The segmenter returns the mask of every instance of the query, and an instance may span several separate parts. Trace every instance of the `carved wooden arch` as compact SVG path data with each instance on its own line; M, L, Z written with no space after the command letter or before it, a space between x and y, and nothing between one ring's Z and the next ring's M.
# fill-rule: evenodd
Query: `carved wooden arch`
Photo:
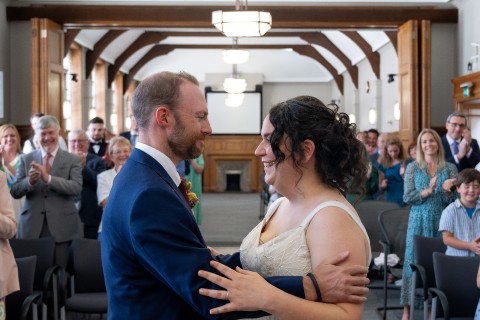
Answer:
M172 51L176 48L175 46L161 45L156 45L149 50L129 71L128 74L124 75L123 92L125 93L129 86L131 81L133 80L136 73L147 63L151 60L159 56L165 55Z
M86 54L85 73L85 78L89 78L97 60L108 45L116 39L116 38L128 30L121 30L115 29L113 30L109 30L100 40L95 43L93 50L88 50Z
M168 53L176 49L225 49L225 45L156 45L135 64L124 77L124 92L134 78L135 74L147 63L151 60L157 57ZM316 49L309 45L243 45L237 47L240 49L291 49L300 54L308 56L312 58L324 66L329 71L339 87L339 90L343 93L343 78L339 76L337 71Z
M385 31L385 33L389 39L392 44L394 48L396 53L398 54L398 46L397 31Z
M291 48L298 53L312 58L321 64L329 71L337 85L340 92L341 92L342 96L344 91L343 85L344 81L343 76L339 75L336 69L319 53L316 49L309 45L296 45Z
M118 72L125 61L138 50L147 45L160 42L169 36L191 36L202 37L222 36L219 34L213 34L209 32L146 32L136 39L115 61L114 64L109 66L108 75L108 84L110 86L117 72ZM299 37L308 42L320 45L337 57L345 66L356 88L358 88L358 68L351 64L350 60L325 36L318 32L303 32L299 33L285 32L279 32L277 33L272 33L271 36L292 36ZM323 61L327 63L330 67L331 65L327 60L322 57ZM337 71L332 67L335 71L331 76L335 78ZM275 45L271 46L263 46L263 48L274 48ZM326 66L326 64L319 61L315 58L309 55L323 65ZM215 48L211 46L205 46L201 48ZM283 48L292 46L281 46ZM125 77L125 79L130 79L130 77ZM225 46L221 46L220 48L225 48ZM130 80L127 81L129 84Z
M80 33L81 29L67 29L64 34L64 58L69 53L70 47L73 44L76 37L79 33Z
M337 58L343 63L346 69L349 74L356 89L358 89L358 67L352 64L351 60L347 56L326 36L320 32L316 32L316 33L308 35L301 34L301 38L310 43L319 45L323 47L329 51Z
M168 36L164 33L160 32L155 32L147 31L141 35L124 51L118 56L114 63L109 66L108 71L108 87L110 88L111 84L114 80L116 75L120 68L127 59L137 51L145 46L157 43L165 39Z
M348 37L362 50L370 64L375 75L377 79L380 79L380 56L378 52L374 52L369 44L358 32L354 31L341 31Z

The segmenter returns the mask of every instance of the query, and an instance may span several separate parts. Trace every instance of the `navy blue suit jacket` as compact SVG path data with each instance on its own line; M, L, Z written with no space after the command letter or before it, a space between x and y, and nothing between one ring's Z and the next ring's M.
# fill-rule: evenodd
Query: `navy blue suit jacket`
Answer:
M466 168L474 168L480 161L480 149L478 143L476 139L472 139L470 146L472 150L470 157L465 156L457 163L456 163L451 151L446 135L441 137L442 143L445 153L445 160L456 165L458 172Z
M197 293L200 288L216 288L212 284L196 275L199 269L212 270L208 263L212 258L190 209L178 188L161 165L149 155L139 149L135 149L115 179L103 217L102 231L100 236L103 268L107 287L109 310L108 319L231 319L260 316L265 313L251 313L239 312L213 316L208 314L210 309L225 303L225 301L204 297ZM302 277L278 277L267 279L273 284L290 293L303 297ZM219 256L220 261L232 267L240 265L239 254Z
M80 217L83 223L88 226L94 226L98 227L100 223L102 215L102 209L98 204L96 191L97 189L97 175L106 170L105 162L101 157L91 154L87 154L85 167L82 170L83 183L81 195L81 206L79 211Z

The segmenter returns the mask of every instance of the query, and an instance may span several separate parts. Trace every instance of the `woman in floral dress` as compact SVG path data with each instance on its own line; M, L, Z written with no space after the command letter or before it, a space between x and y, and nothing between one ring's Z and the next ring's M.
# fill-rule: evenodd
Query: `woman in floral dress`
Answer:
M401 302L404 306L403 320L409 319L410 311L411 280L412 274L411 268L407 267L413 262L413 239L414 235L419 235L427 237L440 237L441 235L438 230L441 214L444 208L455 199L455 195L451 190L455 183L457 175L457 170L455 165L445 161L444 150L439 136L434 130L426 128L420 133L417 140L417 158L407 166L404 177L404 202L411 205L406 240L406 249L404 261L403 276L403 283L401 293Z

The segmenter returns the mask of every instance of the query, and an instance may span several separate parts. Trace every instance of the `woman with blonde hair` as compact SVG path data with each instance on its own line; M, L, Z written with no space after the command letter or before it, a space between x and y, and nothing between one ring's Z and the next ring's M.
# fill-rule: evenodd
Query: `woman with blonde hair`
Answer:
M116 136L110 140L108 148L108 152L109 158L113 163L114 167L108 170L104 171L97 176L97 195L98 205L105 209L113 183L114 179L123 166L130 155L132 151L132 146L129 140L122 136ZM102 229L102 224L100 222L99 231L100 233Z
M413 261L413 241L414 235L419 235L427 237L440 237L439 227L439 223L442 212L448 204L455 200L455 194L451 191L455 184L456 178L458 173L455 165L445 161L445 155L440 136L433 130L428 128L421 131L417 140L417 158L407 166L404 178L404 202L411 205L406 240L406 249L404 261L404 266L409 266ZM404 306L403 320L409 319L410 311L411 280L412 274L411 268L407 267L403 269L403 283L401 293L401 302Z
M0 171L5 172L9 190L16 180L16 169L20 163L21 149L20 143L21 141L19 133L14 124L5 124L0 127ZM18 199L14 199L12 196L12 203L16 218L18 220L25 201L25 197Z
M380 187L382 190L386 190L386 200L398 203L401 207L405 204L403 200L404 188L404 175L406 164L404 149L401 140L395 136L390 136L387 140L381 153L378 160L379 165L378 168L380 175Z

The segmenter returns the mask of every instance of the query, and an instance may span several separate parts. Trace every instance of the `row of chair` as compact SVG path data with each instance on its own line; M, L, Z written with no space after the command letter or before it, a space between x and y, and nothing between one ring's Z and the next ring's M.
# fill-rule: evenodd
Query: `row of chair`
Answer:
M37 319L40 313L42 319L65 320L67 311L78 313L89 314L106 314L108 309L106 292L101 261L100 244L98 240L88 239L75 239L71 245L71 261L67 270L54 264L55 248L55 239L51 237L36 239L11 239L10 243L18 265L20 285L20 291L9 295L6 302L7 310L7 319Z
M480 297L480 292L476 284L476 277L480 262L479 257L468 257L448 256L444 254L446 247L441 238L433 238L418 236L414 236L413 242L414 250L414 262L409 266L403 266L402 263L394 267L389 267L387 263L387 257L389 253L396 253L403 262L406 243L406 235L410 208L400 208L397 204L384 201L364 201L356 205L356 209L370 237L373 256L377 256L380 249L384 254L383 277L383 286L370 288L375 289L382 288L384 292L383 306L378 308L385 320L387 316L387 310L403 308L403 306L387 306L387 292L391 289L398 289L402 287L387 283L387 274L391 272L396 278L400 278L404 267L412 267L412 293L410 299L411 312L410 319L414 320L414 312L415 300L418 296L423 302L424 308L423 319L430 319L473 319L476 307ZM430 302L432 302L431 318L429 316L429 310Z

